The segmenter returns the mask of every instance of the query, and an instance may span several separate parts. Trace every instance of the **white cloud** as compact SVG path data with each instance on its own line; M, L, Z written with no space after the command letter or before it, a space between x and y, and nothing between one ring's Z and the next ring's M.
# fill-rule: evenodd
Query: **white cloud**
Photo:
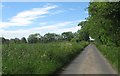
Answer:
M75 32L80 29L82 28L79 26L77 26L77 24L73 27L68 28L70 27L66 28L68 27L65 28L65 26L69 26L73 23L78 23L80 21L84 21L82 20L78 20L76 21L69 21L57 23L52 25L42 26L34 28L28 29L21 29L12 31L10 30L0 30L1 35L6 38L15 38L15 37L19 38L26 37L27 38L30 34L37 33L41 33L39 34L43 35L49 32L52 33L56 33L61 34L59 33L70 31Z
M44 22L40 22L39 25L46 25L48 23Z
M46 6L45 6L41 8L34 8L30 10L24 11L19 13L15 16L11 18L8 22L0 22L0 28L6 28L12 26L27 26L34 22L34 20L38 18L43 17L47 14L50 14L50 10L57 8L59 6L53 5L48 5Z
M51 15L56 14L63 13L65 11L63 10L58 10L52 13L51 14Z
M57 33L58 32L59 33L71 31L72 32L76 32L80 29L82 28L79 26L73 26L75 27L68 28L58 29Z
M66 26L70 24L70 23L74 23L70 21L66 21L68 22L62 22L51 25L44 26L37 28L39 27L35 28L32 29L36 30L45 30L50 29L48 30L53 30L57 28Z

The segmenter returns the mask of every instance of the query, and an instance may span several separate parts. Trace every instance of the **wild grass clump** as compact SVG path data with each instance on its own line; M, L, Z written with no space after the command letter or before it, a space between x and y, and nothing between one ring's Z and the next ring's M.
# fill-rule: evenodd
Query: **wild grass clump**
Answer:
M53 42L51 43L45 43L29 44L13 44L5 45L5 43L2 47L2 54L3 64L2 68L3 70L3 74L53 74L55 71L66 63L70 61L76 54L81 52L86 45L88 45L88 43L86 42L82 42L78 43L74 42Z

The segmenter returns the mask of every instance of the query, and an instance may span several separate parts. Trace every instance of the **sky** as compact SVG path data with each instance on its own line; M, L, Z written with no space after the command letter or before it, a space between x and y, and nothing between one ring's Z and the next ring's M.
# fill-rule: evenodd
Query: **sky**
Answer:
M2 36L9 39L12 38L20 38L25 37L27 38L30 34L39 33L43 36L45 34L49 32L49 33L53 33L62 34L60 33L70 31L72 32L76 32L76 31L81 29L81 27L79 26L77 26L79 22L84 21L86 20L84 19L88 17L88 13L87 8L89 4L89 2L2 2L4 3L0 4L0 10L2 10L2 20L0 22L0 32L1 36Z

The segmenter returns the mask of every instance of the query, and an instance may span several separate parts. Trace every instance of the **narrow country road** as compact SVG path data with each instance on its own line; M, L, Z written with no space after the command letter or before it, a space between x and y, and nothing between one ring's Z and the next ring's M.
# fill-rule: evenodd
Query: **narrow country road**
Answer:
M114 70L113 69L109 63L105 58L98 50L95 45L91 44L89 45L88 45L80 55L74 60L65 68L64 69L61 73L62 74L116 74L118 73Z

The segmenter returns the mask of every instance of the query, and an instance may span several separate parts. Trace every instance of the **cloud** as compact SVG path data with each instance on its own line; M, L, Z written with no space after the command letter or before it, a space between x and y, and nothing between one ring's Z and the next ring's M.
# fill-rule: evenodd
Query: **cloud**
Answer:
M69 24L74 22L71 21L65 21L67 22L62 22L51 25L44 26L35 28L32 29L37 30L47 30L45 29L53 30L57 28L63 27L69 25Z
M34 22L34 20L41 17L45 17L46 14L50 14L50 10L57 8L59 6L53 5L48 5L46 6L45 6L41 8L34 8L30 10L24 11L19 13L15 16L11 18L8 22L0 22L0 28L6 28L12 26L27 26Z
M53 12L55 13L51 13L51 15L62 13L65 11L63 10L59 10L57 11Z
M76 32L80 29L82 28L79 26L73 26L75 27L68 28L58 29L58 31L55 31L59 33L71 31L72 32Z
M37 33L41 33L39 34L43 35L49 32L51 33L55 33L60 34L63 32L65 32L70 31L75 32L80 29L81 29L81 27L76 25L72 27L66 27L65 29L65 26L70 26L71 24L78 23L80 21L84 21L82 20L79 20L75 21L71 21L61 22L54 24L45 26L35 27L37 28L26 29L12 30L2 30L1 28L0 32L3 37L8 38L15 38L15 37L19 38L26 37L27 38L30 34Z
M40 22L39 25L46 25L48 23L44 22Z

